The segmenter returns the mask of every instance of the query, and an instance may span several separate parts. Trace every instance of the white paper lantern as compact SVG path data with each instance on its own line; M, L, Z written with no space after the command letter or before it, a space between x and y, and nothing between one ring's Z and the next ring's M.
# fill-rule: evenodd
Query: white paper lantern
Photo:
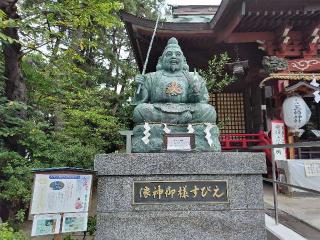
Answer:
M305 125L309 120L311 116L311 112L309 108L301 96L293 96L288 98L284 101L282 108L283 114L283 119L286 125L290 128L296 131L297 130Z

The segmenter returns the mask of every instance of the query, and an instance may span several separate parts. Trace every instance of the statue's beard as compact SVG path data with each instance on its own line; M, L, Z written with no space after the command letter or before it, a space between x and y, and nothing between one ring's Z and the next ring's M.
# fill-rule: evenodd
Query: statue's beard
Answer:
M176 65L170 65L170 69L173 73L174 72L177 70L178 66Z
M180 71L181 69L180 65L175 64L171 64L169 67L169 70L172 72Z

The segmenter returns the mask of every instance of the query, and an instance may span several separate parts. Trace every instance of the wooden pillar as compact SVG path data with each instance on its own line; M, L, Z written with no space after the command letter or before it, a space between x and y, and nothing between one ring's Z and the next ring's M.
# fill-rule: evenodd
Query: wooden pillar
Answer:
M59 228L59 234L55 234L53 240L62 240L62 232L61 234L62 230L62 225L63 215L65 214L61 213L59 214L61 215L60 218L61 216L60 220L61 220Z
M294 142L294 133L288 132L288 142L289 144L293 144ZM290 149L289 147L289 159L295 159L295 149L291 147Z

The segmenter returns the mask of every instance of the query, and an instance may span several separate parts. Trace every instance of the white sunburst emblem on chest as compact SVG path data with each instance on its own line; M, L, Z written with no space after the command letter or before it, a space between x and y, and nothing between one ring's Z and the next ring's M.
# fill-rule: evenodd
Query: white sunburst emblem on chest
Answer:
M183 93L183 89L182 86L175 81L172 81L171 83L167 85L166 90L166 95L176 96L181 94Z

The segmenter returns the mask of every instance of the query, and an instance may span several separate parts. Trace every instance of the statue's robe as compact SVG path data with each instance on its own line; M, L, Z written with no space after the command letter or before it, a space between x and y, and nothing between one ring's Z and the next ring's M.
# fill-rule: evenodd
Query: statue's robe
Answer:
M144 81L139 94L136 94L133 100L133 104L137 105L134 110L134 122L140 124L145 122L152 123L168 123L175 124L198 123L216 123L216 113L214 107L208 104L209 95L204 80L199 75L185 71L181 71L173 74L172 74L162 70L144 75Z

